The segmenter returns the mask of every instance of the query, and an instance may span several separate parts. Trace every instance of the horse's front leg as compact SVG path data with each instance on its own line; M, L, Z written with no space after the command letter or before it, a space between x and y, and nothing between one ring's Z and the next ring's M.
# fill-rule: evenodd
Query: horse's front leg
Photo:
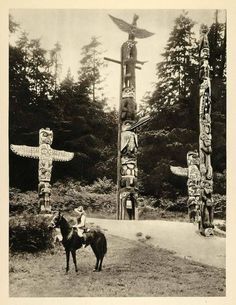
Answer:
M77 264L76 257L76 252L74 249L72 252L71 250L73 260L75 267L75 271L78 272Z
M69 269L69 262L70 254L70 250L66 250L66 275L68 273Z
M101 271L102 270L102 266L103 258L101 258L100 261L98 271Z

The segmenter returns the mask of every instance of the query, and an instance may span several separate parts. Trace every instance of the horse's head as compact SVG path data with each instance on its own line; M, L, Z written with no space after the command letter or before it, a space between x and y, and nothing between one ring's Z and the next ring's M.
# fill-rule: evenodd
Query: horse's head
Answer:
M53 229L54 228L58 228L60 226L60 222L61 222L63 216L60 211L53 217L53 218L49 226L49 227Z

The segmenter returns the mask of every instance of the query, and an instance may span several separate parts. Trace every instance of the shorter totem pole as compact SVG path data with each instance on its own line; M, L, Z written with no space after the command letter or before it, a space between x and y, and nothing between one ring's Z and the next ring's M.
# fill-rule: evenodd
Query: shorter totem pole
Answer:
M34 158L39 160L38 174L38 178L39 182L38 187L39 205L41 212L50 212L51 210L50 198L51 194L51 184L50 184L53 161L70 161L74 157L74 153L59 150L55 150L51 148L53 140L53 131L48 128L44 129L39 129L39 147L34 147L22 145L11 145L10 147L13 152L20 156L25 157Z
M112 20L118 27L120 29L128 34L128 40L121 45L121 61L114 60L109 58L104 59L121 64L121 81L120 104L119 111L118 134L118 146L117 169L117 219L125 219L127 214L129 219L137 219L138 217L137 209L138 205L137 203L138 193L137 176L138 174L137 161L138 141L137 128L148 121L150 117L144 117L137 121L137 109L136 98L135 69L142 69L137 64L143 65L145 62L137 60L137 51L135 38L145 38L154 34L143 29L139 29L137 26L138 15L134 15L132 25L120 19L110 16Z
M187 176L188 178L187 184L188 188L188 204L190 220L198 222L200 232L207 237L214 234L213 230L214 226L213 224L214 216L214 203L212 199L213 185L213 170L211 164L211 160L212 146L211 142L212 138L211 131L211 84L210 77L209 54L208 30L207 26L203 25L202 24L200 32L201 36L199 46L200 67L199 70L199 81L200 85L199 92L200 103L199 108L199 128L200 132L199 137L199 154L197 151L193 152L188 152L187 159L188 169L186 168L171 166L171 171L175 174L181 176Z

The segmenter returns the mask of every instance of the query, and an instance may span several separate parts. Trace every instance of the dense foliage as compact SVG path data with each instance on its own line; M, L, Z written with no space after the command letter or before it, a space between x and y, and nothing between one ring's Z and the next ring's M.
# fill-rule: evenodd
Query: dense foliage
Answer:
M40 215L36 217L31 217L33 216L27 213L24 213L20 216L11 216L9 222L9 246L11 251L24 252L24 251L31 252L35 252L48 249L53 247L53 239L52 230L48 228L49 222L47 217Z
M43 49L39 39L29 39L27 34L22 32L15 43L11 43L9 47L9 81L10 85L9 96L9 143L38 146L38 132L40 128L50 127L54 132L53 148L75 152L75 158L69 163L54 164L53 173L53 182L61 178L71 177L88 182L94 181L98 177L106 176L115 179L116 133L116 122L117 114L113 111L104 111L105 99L96 94L97 84L101 84L101 77L99 73L99 68L101 64L101 54L95 50L100 44L94 37L90 44L84 47L83 52L92 53L96 57L92 63L97 65L91 76L91 69L90 62L93 58L89 57L83 58L78 80L74 80L69 71L64 80L58 84L58 78L60 70L60 46L57 42L54 48L48 51ZM35 189L37 185L37 161L26 158L21 158L10 152L10 185L25 189ZM10 18L10 30L14 36L17 27Z
M66 163L54 163L52 178L53 184L62 179L74 179L80 185L92 184L96 179L106 177L116 182L116 163L117 115L116 111L107 111L106 99L102 93L104 81L101 71L104 67L100 42L94 37L81 49L80 67L76 81L72 76L69 69L66 77L61 82L59 77L61 64L61 46L57 42L52 50L43 50L39 39L30 39L26 33L20 31L19 26L10 17L10 37L19 37L9 45L9 143L38 146L38 129L49 126L54 132L53 148L76 152L74 159ZM150 109L151 120L139 137L139 178L141 195L154 197L159 200L176 200L178 196L187 196L186 179L175 176L170 172L170 165L174 165L186 167L186 155L188 151L198 148L199 125L198 119L199 103L198 90L199 86L198 79L199 59L197 38L193 30L195 22L189 18L187 12L183 12L176 20L162 55L164 59L157 66L157 78L155 90L147 97L143 108ZM218 23L217 12L215 20L210 28L209 37L211 55L212 77L212 141L213 148L212 159L214 174L214 193L225 194L226 190L226 36L225 24ZM10 186L24 190L37 189L37 161L19 157L10 152ZM102 198L96 193L91 201L100 202L104 199L109 202L114 199ZM76 202L80 202L81 191ZM56 201L60 202L59 195Z
M152 119L149 125L148 131L143 134L141 147L140 166L143 169L141 179L144 193L153 195L158 197L177 198L177 196L186 194L186 179L175 176L170 172L170 165L186 167L186 155L188 151L198 149L199 133L199 124L198 120L199 106L199 83L198 79L199 59L198 48L193 31L194 22L188 16L187 12L184 12L176 21L167 43L163 57L163 61L157 65L157 73L158 79L155 90L146 101L145 107L151 107L150 115ZM216 22L212 24L208 35L211 50L212 82L212 144L213 148L212 161L214 172L215 193L225 194L226 164L226 126L225 122L226 118L226 86L225 79L226 71L225 58L226 54L225 35L225 24L219 24L216 17Z

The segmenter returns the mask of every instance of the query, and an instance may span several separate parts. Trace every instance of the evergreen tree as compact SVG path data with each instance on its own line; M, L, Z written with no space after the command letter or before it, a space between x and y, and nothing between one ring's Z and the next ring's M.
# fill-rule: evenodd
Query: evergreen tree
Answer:
M102 89L101 84L104 79L103 79L101 70L106 66L102 56L101 45L97 37L91 37L91 42L87 45L83 46L81 54L82 58L80 62L81 67L78 73L79 81L81 83L87 82L89 90L89 94L94 102L98 97L101 97L101 93Z
M212 122L212 163L215 174L214 181L214 190L221 193L225 193L225 186L222 190L222 185L226 184L226 112L226 23L220 23L218 20L218 12L216 9L215 15L215 19L213 23L210 28L208 36L209 40L210 54L210 65L212 69L211 77L212 93L212 116L211 114ZM221 181L221 186L219 185L218 180Z
M54 47L50 52L51 70L52 70L54 86L53 84L54 95L56 92L58 87L59 79L60 74L62 65L61 62L61 55L60 57L61 46L59 42L57 42Z
M104 174L101 164L111 158L111 154L115 154L109 147L114 144L116 122L112 113L105 113L101 103L94 103L90 98L90 89L87 80L76 83L71 75L70 70L69 70L66 77L62 82L58 94L58 101L57 105L60 110L60 125L57 129L60 134L60 140L64 145L64 149L76 152L76 155L73 161L67 164L66 172L70 172L70 175L80 180L91 182L97 178L101 173ZM109 178L115 175L112 173L107 173ZM61 174L65 174L65 169L63 169L63 173L61 169ZM114 165L112 169L114 171Z
M17 40L10 43L9 48L9 142L12 144L21 144L38 146L38 132L41 127L53 127L54 114L53 103L50 99L53 82L53 77L50 72L50 63L46 57L47 51L42 48L38 39L29 39L27 33L23 32ZM11 172L10 179L11 184L17 184L23 188L37 185L37 163L32 160L18 157L10 151L9 161L10 171ZM15 24L12 18L9 21L9 30L12 36L18 34L13 25ZM26 173L25 168L29 169L28 174Z
M171 164L186 166L186 155L188 151L197 148L198 136L197 100L198 80L198 50L193 31L194 22L188 17L187 12L183 12L176 20L163 54L163 61L157 65L157 73L158 79L155 90L148 101L148 106L152 109L150 113L152 119L149 125L149 130L140 137L143 142L140 159L140 164L142 176L142 182L145 192L151 194L158 196L170 196L175 197L181 190L184 190L184 181L181 181L172 175L169 168ZM146 161L147 157L148 163Z
M194 36L192 30L194 22L187 17L187 13L185 11L176 21L163 55L163 61L157 65L157 72L158 80L156 85L156 89L147 101L147 106L151 106L151 113L152 119L149 125L149 129L140 140L143 141L140 159L141 175L144 192L155 195L158 197L162 196L175 198L179 194L186 194L186 179L181 179L170 172L169 166L174 165L186 167L186 155L188 151L198 149L199 133L199 83L198 78L199 60L198 47ZM216 12L216 20L212 25L208 36L209 38L212 73L212 143L213 147L212 162L215 175L214 180L215 188L215 192L225 193L224 187L225 183L221 183L225 178L225 122L226 86L226 46L225 25L218 22Z

